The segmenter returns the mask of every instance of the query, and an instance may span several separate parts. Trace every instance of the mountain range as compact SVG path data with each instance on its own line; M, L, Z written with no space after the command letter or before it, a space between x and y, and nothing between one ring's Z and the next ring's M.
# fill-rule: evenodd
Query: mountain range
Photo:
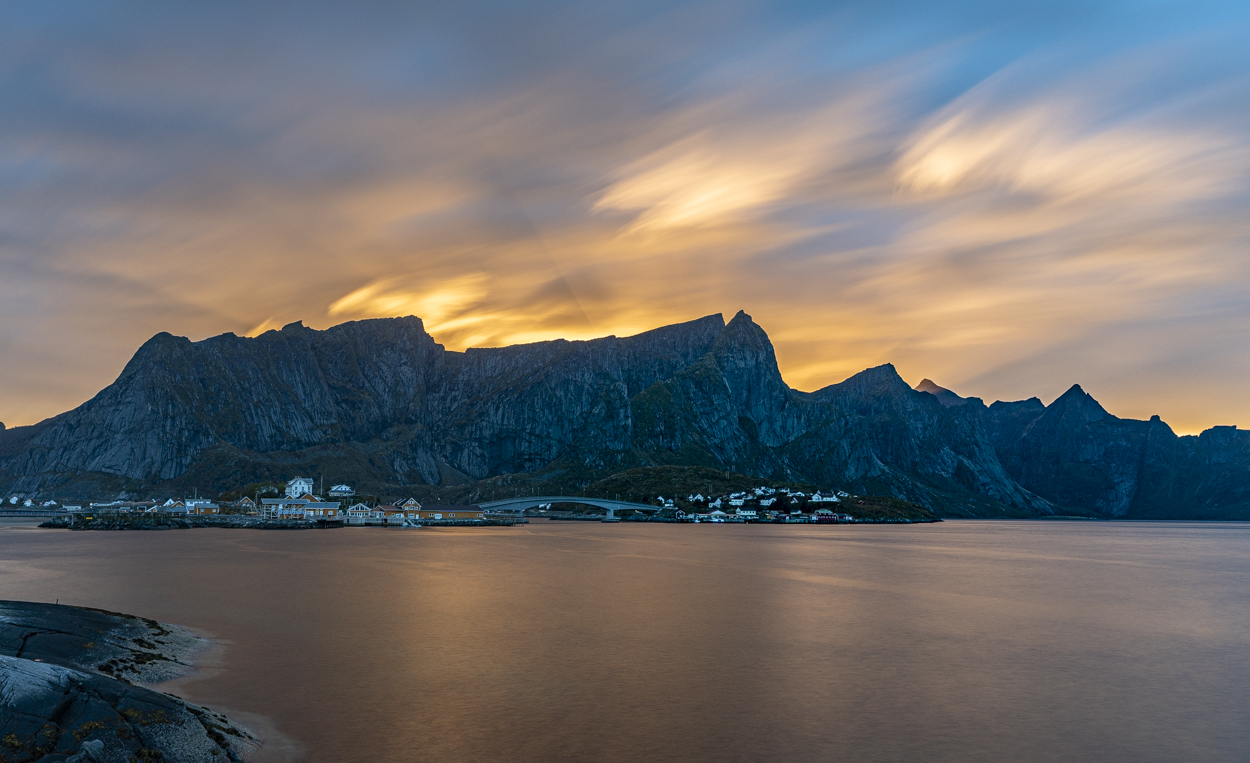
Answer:
M629 468L669 465L695 466L911 500L947 516L1079 516L1167 519L1250 519L1250 432L1217 426L1197 436L1178 436L1156 416L1148 421L1115 418L1077 385L1046 407L1037 398L986 405L925 380L913 389L887 364L814 392L797 391L784 384L767 334L743 311L727 323L719 314L631 336L451 351L436 343L416 316L349 322L319 332L297 322L253 338L226 334L196 342L161 332L140 347L115 382L75 409L31 426L0 429L0 492L63 497L231 489L247 483L322 473L379 494L399 494L406 486L463 484L511 475L551 490L575 488Z

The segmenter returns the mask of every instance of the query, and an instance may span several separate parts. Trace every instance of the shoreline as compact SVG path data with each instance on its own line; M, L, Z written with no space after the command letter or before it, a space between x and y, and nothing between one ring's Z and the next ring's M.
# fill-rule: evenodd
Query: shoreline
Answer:
M140 514L110 514L90 517L57 516L36 525L44 529L66 529L76 531L158 531L202 528L268 530L317 530L368 527L396 529L419 529L423 527L507 527L528 523L526 518L499 518L464 520L413 520L411 524L358 524L340 520L320 519L271 519L241 515L218 515L196 516L169 515L147 516Z
M155 691L170 695L221 714L231 719L234 724L250 733L257 744L242 756L246 763L294 763L304 754L304 748L296 740L278 730L275 721L267 716L226 706L201 701L188 685L217 676L228 670L227 651L232 642L218 638L212 633L184 625L172 624L193 635L204 646L186 662L190 670L181 675L147 686Z
M248 729L220 712L190 702L158 687L175 687L192 679L214 643L186 628L128 614L88 607L20 601L0 601L0 682L6 698L0 709L0 724L6 729L5 746L25 759L40 760L48 756L86 755L90 759L125 760L163 756L169 760L250 760L263 742Z

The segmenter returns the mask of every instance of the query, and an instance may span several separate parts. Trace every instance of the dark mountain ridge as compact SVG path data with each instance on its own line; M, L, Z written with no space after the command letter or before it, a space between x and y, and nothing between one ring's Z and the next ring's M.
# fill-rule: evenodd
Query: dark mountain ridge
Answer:
M987 426L1003 466L1020 485L1059 506L1079 507L1109 517L1220 519L1250 519L1250 433L1231 427L1214 427L1197 436L1178 436L1157 415L1146 421L1119 418L1111 414L1076 384L1047 407L1035 399L1014 403L996 403L987 409Z
M911 389L888 364L811 393L791 390L780 375L769 337L742 311L726 324L720 314L631 336L451 351L434 342L416 317L357 321L316 332L297 322L251 339L227 334L196 342L162 332L143 344L116 380L84 405L35 425L0 430L0 488L7 493L70 496L125 491L225 490L250 482L318 472L387 495L415 485L452 485L516 474L568 490L629 468L664 465L702 466L764 478L800 481L913 500L948 516L1032 516L1066 512L1114 516L1237 516L1246 511L1250 441L1240 431L1210 431L1197 438L1178 438L1161 421L1139 422L1115 418L1076 387L1047 407L1034 400L988 406L930 383Z

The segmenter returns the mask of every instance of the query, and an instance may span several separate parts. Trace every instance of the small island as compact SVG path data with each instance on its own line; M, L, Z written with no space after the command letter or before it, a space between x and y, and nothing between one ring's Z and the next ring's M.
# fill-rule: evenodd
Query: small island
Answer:
M221 715L146 686L191 673L190 659L205 648L205 641L176 626L124 614L58 604L0 601L0 759L8 763L105 763L109 761L239 761L259 743L250 733Z

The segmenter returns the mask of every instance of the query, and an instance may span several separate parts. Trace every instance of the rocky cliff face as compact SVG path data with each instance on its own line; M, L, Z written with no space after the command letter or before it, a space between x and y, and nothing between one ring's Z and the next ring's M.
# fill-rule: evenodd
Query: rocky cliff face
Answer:
M251 339L229 334L198 342L159 333L140 348L115 383L79 408L35 425L0 431L0 490L67 495L102 489L144 491L163 485L225 490L256 480L320 473L385 493L413 484L452 484L506 474L583 475L587 480L630 467L665 464L698 465L759 476L840 486L855 492L894 495L955 515L1033 515L1067 507L1119 516L1163 511L1176 499L1217 511L1243 500L1240 468L1250 443L1237 431L1177 439L1163 423L1117 420L1077 388L1047 408L1037 400L989 406L934 385L913 391L888 364L808 395L784 384L767 334L741 311L728 324L718 315L629 337L450 352L434 342L415 317L354 322L317 332L296 323ZM1199 463L1204 482L1195 488L1189 475Z
M1179 437L1156 416L1147 421L1121 419L1110 414L1076 384L1048 407L1035 398L1015 403L996 403L985 410L986 426L1004 468L1020 485L1058 505L1109 517L1218 519L1250 518L1250 433L1220 426L1196 436Z
M419 318L405 318L347 323L321 332L294 323L251 340L228 334L196 343L161 333L142 346L113 385L79 408L22 431L11 430L0 444L0 467L16 490L31 490L55 484L79 472L112 474L151 485L183 475L208 453L237 465L265 454L293 454L312 448L337 447L350 452L378 473L403 482L437 483L446 469L477 477L540 468L568 451L576 441L613 454L628 448L630 396L682 369L706 353L725 326L719 315L622 339L611 337L590 342L557 341L507 348L447 352L425 332Z
M979 399L970 398L957 405L949 405L936 395L910 389L891 364L868 370L809 395L807 435L794 451L808 453L807 470L822 471L828 480L862 485L865 492L900 471L914 475L911 495L901 496L929 505L941 505L946 512L973 515L993 515L995 511L973 497L981 496L1024 511L1049 513L1050 505L1017 485L1004 471L989 440L980 411L985 408Z

